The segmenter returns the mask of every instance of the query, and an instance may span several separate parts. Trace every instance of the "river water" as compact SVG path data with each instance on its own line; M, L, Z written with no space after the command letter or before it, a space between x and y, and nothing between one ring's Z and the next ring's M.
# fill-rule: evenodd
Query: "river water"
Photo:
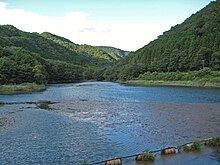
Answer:
M17 104L5 105L0 107L0 164L66 164L81 165L83 160L90 162L95 162L117 157L132 155L148 149L153 150L169 146L175 146L189 142L198 139L202 139L220 135L220 89L202 88L166 87L151 87L129 86L108 82L84 82L86 83L64 84L49 85L47 90L43 92L29 94L7 95L0 95L0 102L11 103L19 103ZM46 110L38 108L35 104L24 104L24 102L37 102L40 101L51 101L55 103L49 105L50 109Z

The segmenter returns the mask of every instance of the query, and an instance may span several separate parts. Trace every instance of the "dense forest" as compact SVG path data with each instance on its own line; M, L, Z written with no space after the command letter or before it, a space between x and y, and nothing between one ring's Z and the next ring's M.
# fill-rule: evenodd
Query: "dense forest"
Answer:
M169 73L169 75L181 75L187 77L185 74L178 74L181 72L189 72L194 73L191 75L198 75L193 71L203 70L207 74L213 71L220 71L220 1L219 0L212 2L205 8L188 18L181 24L174 26L170 30L165 32L155 40L137 51L131 53L118 49L110 47L97 47L86 45L78 45L65 38L46 32L41 34L24 32L10 25L0 25L0 84L17 84L25 82L47 83L70 82L85 80L102 80L113 81L120 80L124 81L137 78L149 80L153 80L156 74L158 80L161 76L166 80L167 78L165 74L157 74L158 73ZM215 72L214 76L219 74ZM200 76L204 73L199 73ZM171 77L169 80L173 80Z
M102 46L97 47L109 54L115 59L118 60L126 56L131 52L127 51L126 51L112 47Z
M183 72L199 70L207 67L213 70L220 70L220 0L212 2L206 7L200 11L185 20L182 24L174 26L170 30L165 32L155 40L151 42L147 45L140 49L135 52L130 53L129 55L122 59L113 67L109 67L108 70L104 76L104 78L112 81L120 79L121 80L127 80L135 78L146 72Z
M0 28L0 84L18 84L26 82L35 82L40 84L43 83L71 82L90 79L97 76L95 75L99 69L107 66L115 62L121 58L113 52L109 54L109 53L97 47L86 45L79 45L75 44L69 40L62 37L58 36L45 32L41 34L24 32L18 29L11 25L1 25ZM125 51L119 50L123 53Z
M105 51L104 51L98 47L96 47L88 45L79 45L74 43L69 40L59 36L57 36L53 34L46 32L45 32L40 35L56 43L57 44L62 46L76 53L82 55L80 56L85 56L87 57L91 60L91 57L99 60L100 62L102 58L103 61L111 62L114 62L119 59L116 53L114 52L113 52L115 48L110 52L109 53ZM95 63L94 62L94 61L90 61L91 62ZM125 51L120 50L123 52Z

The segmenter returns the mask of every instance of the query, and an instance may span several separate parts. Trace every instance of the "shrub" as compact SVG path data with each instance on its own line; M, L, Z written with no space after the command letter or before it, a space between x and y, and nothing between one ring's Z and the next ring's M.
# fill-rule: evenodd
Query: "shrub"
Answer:
M183 150L186 151L196 151L200 150L201 146L201 142L199 140L195 140L192 145L187 145L187 144L183 146Z
M216 137L216 138L209 139L206 143L206 145L210 146L214 146L212 147L216 146L220 146L220 137Z
M211 73L211 69L209 68L204 68L202 69L198 71L197 70L196 76L200 78L203 78L210 75Z
M155 155L153 153L149 152L145 152L143 153L142 153L141 157L142 161L154 161L155 159Z
M191 150L193 151L200 150L201 146L201 142L199 140L195 140L191 146Z
M191 149L188 145L184 145L183 148L184 151L191 151Z

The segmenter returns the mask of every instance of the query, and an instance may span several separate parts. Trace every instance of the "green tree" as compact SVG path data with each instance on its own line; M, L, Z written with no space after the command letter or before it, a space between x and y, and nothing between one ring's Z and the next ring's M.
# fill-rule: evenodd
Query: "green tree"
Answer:
M7 57L2 57L4 58L0 58L0 70L1 80L0 84L13 83L14 83L16 79L17 63L12 60L11 59Z
M212 53L211 49L205 47L201 47L197 54L196 59L195 57L195 62L194 62L196 70L197 69L201 69L205 67L209 67L211 59L211 55Z
M212 54L211 63L211 67L212 65L213 69L218 70L220 70L220 52L216 52Z
M43 84L47 83L46 73L45 68L41 65L37 65L35 66L34 66L32 71L33 73L34 81L39 84Z

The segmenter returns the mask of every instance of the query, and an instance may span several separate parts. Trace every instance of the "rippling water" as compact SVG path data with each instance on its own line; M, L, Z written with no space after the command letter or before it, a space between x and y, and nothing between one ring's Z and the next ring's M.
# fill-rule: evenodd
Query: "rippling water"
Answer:
M196 88L170 87L143 87L127 86L114 83L102 82L90 82L87 83L50 85L47 91L38 93L4 96L0 96L0 102L17 102L40 101L55 101L56 103L50 105L50 110L39 109L35 105L25 104L19 104L7 105L0 107L0 164L69 164L80 165L84 159L90 162L103 160L115 157L138 153L147 149L157 149L163 147L182 144L193 140L197 138L203 139L212 136L220 136L220 89Z

